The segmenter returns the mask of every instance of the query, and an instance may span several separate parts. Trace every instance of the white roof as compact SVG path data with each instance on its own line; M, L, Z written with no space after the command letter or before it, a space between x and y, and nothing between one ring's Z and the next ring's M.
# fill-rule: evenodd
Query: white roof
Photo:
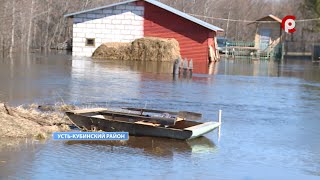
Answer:
M202 26L208 29L215 31L224 31L224 30L218 27L203 21L199 19L187 14L169 6L162 3L158 1L154 0L142 0L149 3L166 10L173 13L186 19ZM64 15L64 17L72 17L72 16L84 13L86 13L97 10L108 8L116 6L133 2L140 1L138 0L129 0L127 1L126 1L109 5L87 10L77 12Z

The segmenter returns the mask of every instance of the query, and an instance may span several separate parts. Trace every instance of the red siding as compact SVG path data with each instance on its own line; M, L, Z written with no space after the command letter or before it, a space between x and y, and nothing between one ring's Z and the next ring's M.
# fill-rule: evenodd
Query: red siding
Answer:
M210 45L214 48L215 48L214 41L214 32L209 32L208 39L208 45Z
M192 58L194 62L207 62L208 58L208 43L212 43L214 35L212 31L197 24L177 15L158 7L146 2L144 4L145 8L144 21L144 36L149 36L167 38L175 38L179 42L180 46L182 58Z

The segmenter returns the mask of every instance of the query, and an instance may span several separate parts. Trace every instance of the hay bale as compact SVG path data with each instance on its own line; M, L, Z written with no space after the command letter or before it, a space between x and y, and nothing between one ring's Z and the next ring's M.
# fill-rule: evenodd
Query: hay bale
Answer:
M158 38L148 37L146 38L141 38L136 40L132 42L130 48L129 53L131 56L131 60L152 61L173 61L178 58L180 57L180 49L178 41L174 39L168 39Z
M148 61L167 61L171 62L180 57L180 49L178 41L174 39L169 39L150 37L147 37L138 39L130 43L105 43L98 47L93 54L93 58L98 58L112 60L125 60Z
M129 44L127 43L105 43L101 45L94 51L92 57L97 58L99 58L111 60L123 60L128 58L126 57L125 57L127 53L126 52L129 46Z

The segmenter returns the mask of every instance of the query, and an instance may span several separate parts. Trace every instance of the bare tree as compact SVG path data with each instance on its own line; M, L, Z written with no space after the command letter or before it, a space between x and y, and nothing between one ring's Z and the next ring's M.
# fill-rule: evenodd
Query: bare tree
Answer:
M34 8L34 1L36 0L31 0L31 7L29 19L28 30L27 41L26 48L27 52L29 52L31 44L32 27L33 16Z
M13 49L15 44L13 43L15 43L14 39L15 41L15 24L16 18L15 20L16 14L15 0L12 0L12 16L11 31L11 42L9 52L10 57L12 57Z
M48 48L55 47L57 43L63 42L71 36L68 30L67 20L62 16L67 13L79 11L113 3L125 0L30 0L14 0L10 1L4 0L0 0L0 19L5 26L0 26L0 50L4 53L11 55L16 49L20 49L28 51L32 49ZM225 29L228 37L235 40L242 41L253 41L255 30L252 26L248 26L247 20L255 20L265 15L273 14L281 18L293 12L304 12L302 13L296 13L297 19L307 17L315 17L314 12L312 15L311 11L315 11L312 5L313 0L296 0L298 1L284 0L225 0L158 0L177 9L193 15L201 15L196 17L215 25ZM301 29L296 33L295 38L311 39L319 36L311 35L306 29ZM314 22L304 22L304 27L308 26L313 27ZM305 7L299 9L297 7Z

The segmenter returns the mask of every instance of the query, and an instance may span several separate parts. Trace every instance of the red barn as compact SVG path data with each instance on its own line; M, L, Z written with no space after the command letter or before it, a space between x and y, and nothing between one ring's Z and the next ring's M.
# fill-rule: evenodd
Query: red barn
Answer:
M174 38L179 42L182 58L193 59L194 62L207 62L211 57L216 56L216 36L217 32L224 31L220 28L205 22L169 6L154 0L131 0L123 2L65 15L65 17L73 17L73 55L78 56L91 56L92 52L101 44L107 42L129 42L141 37L148 36L164 38Z

